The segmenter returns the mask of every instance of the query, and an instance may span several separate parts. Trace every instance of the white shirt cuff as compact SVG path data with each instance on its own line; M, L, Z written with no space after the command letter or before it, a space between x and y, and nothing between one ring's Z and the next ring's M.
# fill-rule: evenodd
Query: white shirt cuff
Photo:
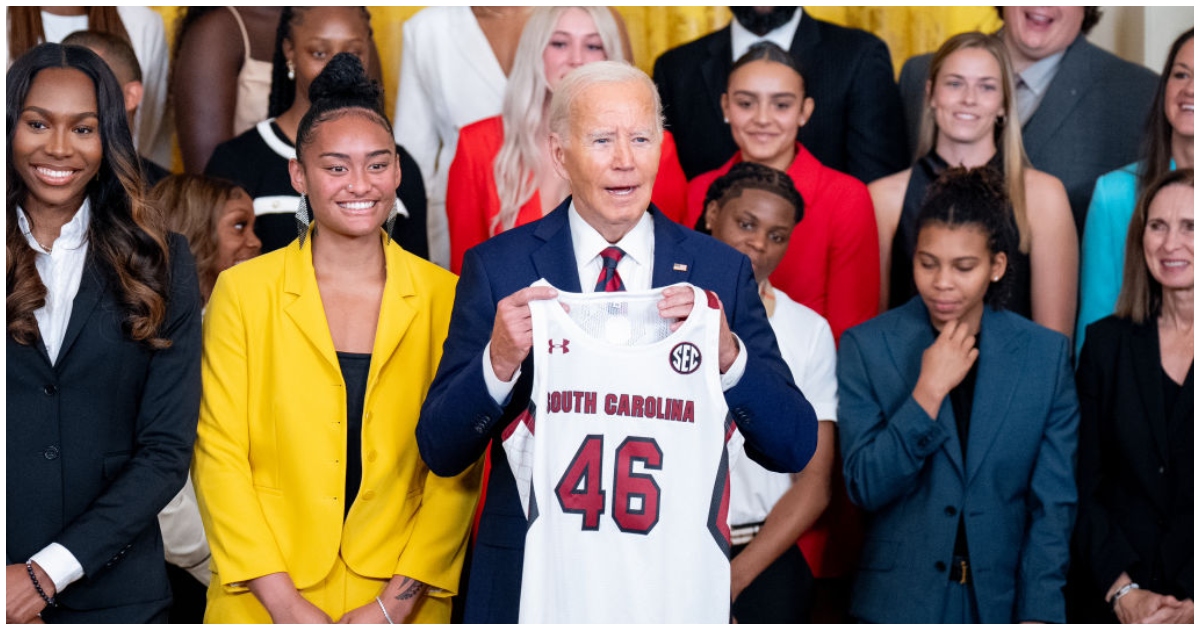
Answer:
M727 391L737 385L740 381L745 371L747 363L747 354L744 343L736 334L733 334L739 349L737 356L727 372L721 375L721 383L723 391Z
M490 349L491 345L489 340L482 357L483 367L483 374L489 395L496 403L502 407L506 404L521 373L521 369L519 366L509 381L503 381L496 375L492 366Z
M32 556L31 560L39 565L53 581L57 593L61 593L66 587L84 577L84 570L82 566L71 552L59 543L50 543L48 546Z

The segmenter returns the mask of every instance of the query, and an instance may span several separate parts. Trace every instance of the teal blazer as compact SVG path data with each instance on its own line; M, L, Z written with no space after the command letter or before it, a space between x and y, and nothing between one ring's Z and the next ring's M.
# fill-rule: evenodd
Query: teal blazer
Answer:
M982 623L1012 623L1022 621L1065 622L1063 594L1077 500L1074 470L1079 416L1068 338L1011 313L984 309L977 379L965 462L949 397L944 400L936 420L930 418L911 396L920 372L923 353L935 340L925 306L920 297L844 333L837 364L839 393L838 425L849 499L869 513L867 533L852 597L851 615L864 621L890 623L936 623L943 609L960 513L964 517L974 588Z

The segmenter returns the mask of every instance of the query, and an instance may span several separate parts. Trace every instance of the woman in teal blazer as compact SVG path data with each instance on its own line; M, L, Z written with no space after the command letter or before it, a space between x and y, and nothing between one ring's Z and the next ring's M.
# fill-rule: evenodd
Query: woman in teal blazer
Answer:
M846 332L838 357L839 428L849 498L869 513L866 539L853 592L851 614L862 621L891 623L1064 622L1063 594L1076 501L1073 465L1077 441L1078 409L1067 338L1016 315L988 306L1001 300L1012 236L1005 227L1008 211L999 174L985 170L950 169L936 182L918 220L918 238L913 270L919 294L908 303Z
M1192 89L1194 58L1194 29L1190 29L1174 41L1162 73L1147 125L1144 159L1101 176L1097 181L1088 211L1081 248L1080 285L1080 304L1075 336L1076 356L1082 351L1087 326L1113 313L1122 284L1126 236L1139 191L1166 173L1180 167L1193 167L1194 126L1192 113L1183 106L1193 104Z

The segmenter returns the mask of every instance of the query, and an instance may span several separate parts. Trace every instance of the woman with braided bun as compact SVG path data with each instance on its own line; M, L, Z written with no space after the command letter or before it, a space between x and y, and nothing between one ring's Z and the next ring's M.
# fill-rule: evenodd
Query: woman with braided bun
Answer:
M357 55L338 54L313 81L307 98L312 103L296 128L296 158L289 163L290 179L301 200L296 216L299 237L286 247L230 268L219 276L206 308L203 392L193 476L213 556L214 577L209 590L206 622L450 622L450 598L456 591L479 480L473 468L454 478L437 477L423 464L415 444L416 419L440 357L454 299L455 276L399 247L382 227L396 211L401 172L390 124L380 109L380 88L368 80Z
M357 56L368 71L378 64L369 13L363 6L289 7L281 12L276 39L268 117L249 130L217 146L203 173L232 181L251 194L256 212L255 231L262 242L262 252L269 252L283 247L295 238L292 221L299 199L291 185L288 173L288 162L295 157L298 125L311 105L308 95L309 87L328 62L338 53L346 52ZM392 238L408 251L424 258L428 256L426 228L426 193L418 165L402 148L396 147L403 177L397 193L400 200L399 213L391 229Z

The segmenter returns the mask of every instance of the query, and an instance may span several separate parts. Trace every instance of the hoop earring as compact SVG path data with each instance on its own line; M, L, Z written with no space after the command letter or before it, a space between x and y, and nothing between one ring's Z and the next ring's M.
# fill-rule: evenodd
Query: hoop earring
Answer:
M311 220L309 206L306 194L301 194L299 204L295 216L296 225L298 232L299 247L303 248L305 242Z

